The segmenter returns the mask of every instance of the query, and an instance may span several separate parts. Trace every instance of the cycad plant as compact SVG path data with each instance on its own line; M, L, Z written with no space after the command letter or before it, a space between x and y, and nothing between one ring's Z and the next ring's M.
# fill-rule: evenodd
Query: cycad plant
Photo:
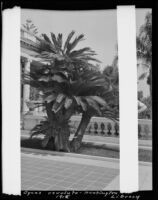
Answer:
M77 44L84 39L84 35L80 35L72 40L72 38L75 32L73 30L68 36L64 44L63 45L62 34L58 34L57 38L55 34L51 33L51 39L45 34L43 34L43 39L41 39L41 44L38 57L40 59L49 62L49 65L44 65L39 69L28 74L24 74L24 84L29 84L43 93L42 97L43 101L37 106L44 106L47 114L47 119L39 125L36 126L32 131L32 136L43 133L45 136L42 143L44 147L47 146L48 142L54 137L55 150L75 151L79 148L85 131L92 116L95 115L102 116L103 111L107 111L107 117L115 119L115 115L106 101L106 99L101 97L101 95L110 92L110 82L99 72L95 70L95 63L99 61L93 57L97 54L88 47L77 50L75 50ZM72 141L69 145L69 138L70 134L69 121L72 115L77 112L82 114L82 118Z

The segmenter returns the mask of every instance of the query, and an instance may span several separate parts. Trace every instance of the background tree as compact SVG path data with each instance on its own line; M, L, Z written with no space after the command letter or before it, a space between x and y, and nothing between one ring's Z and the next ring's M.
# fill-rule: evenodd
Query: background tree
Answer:
M114 68L118 68L118 44L116 44L116 48L115 46L116 51L112 64L112 65Z
M118 67L116 67L112 65L112 66L109 65L105 67L103 71L103 75L106 76L104 77L108 79L113 90L114 89L118 89L119 85L119 78Z
M147 119L145 118L150 119L151 119L152 115L152 111L151 113L152 109L152 104L150 95L149 97L144 97L143 95L143 91L138 91L138 100L139 100L147 106L147 109L144 111L138 114L138 118L141 119Z
M112 108L108 104L110 94L107 95L107 102L106 103L106 98L102 98L100 94L105 94L111 92L109 79L105 78L95 67L96 65L91 63L99 63L99 61L93 57L97 54L88 47L77 50L75 50L78 43L84 39L83 33L74 39L72 39L75 33L73 30L68 36L65 42L63 44L62 34L55 35L54 33L51 33L51 39L45 34L43 34L43 39L41 39L41 44L38 58L50 63L50 65L44 65L38 70L24 75L24 83L32 86L43 92L43 102L37 106L43 105L46 107L47 119L32 130L32 136L34 135L43 133L45 136L43 142L44 148L53 137L54 145L56 150L75 151L81 146L81 142L85 131L92 116L96 115L101 116L103 112L109 118L116 119L116 116ZM70 146L69 141L70 132L69 125L69 120L76 111L83 114L81 121Z
M137 41L137 58L141 60L141 62L142 63L138 64L138 68L141 64L145 69L148 69L148 71L144 70L146 71L144 73L140 75L139 80L141 80L147 77L147 84L149 85L150 89L150 96L152 96L152 16L151 12L148 12L146 15L144 24L140 27L139 36L138 34ZM118 65L118 47L116 44L116 54L113 60L112 66L116 67L117 69Z
M139 78L140 80L145 78L146 76L147 78L147 84L149 84L150 88L150 95L152 98L152 16L151 12L148 12L146 15L144 24L140 27L140 31L138 36L137 39L137 55L138 59L141 59L141 65L142 65L146 68L148 68L149 72L150 73L144 72Z
M140 102L142 98L143 100L143 91L141 90L142 91L138 91L138 100L140 100Z
M26 30L31 32L35 34L39 33L38 32L38 28L32 23L32 20L28 19L27 19L25 24L23 24L23 26Z
M141 119L152 119L152 99L149 95L148 97L145 97L140 100L147 106L147 109L141 113L139 113L138 118Z
M103 74L105 78L109 80L110 85L110 89L108 93L107 95L107 92L104 96L104 92L102 98L106 98L106 102L108 97L108 105L113 108L113 115L115 112L115 116L119 116L119 78L118 67L113 65L111 66L106 66L103 71ZM109 97L108 95L109 93Z

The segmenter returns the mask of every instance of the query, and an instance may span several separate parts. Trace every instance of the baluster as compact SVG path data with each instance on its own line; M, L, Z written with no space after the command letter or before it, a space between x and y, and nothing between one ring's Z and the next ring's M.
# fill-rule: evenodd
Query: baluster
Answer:
M20 119L20 124L21 130L24 130L24 119L25 121L23 114Z
M141 138L143 136L141 135L142 129L141 124L138 124L138 138Z
M95 129L94 133L97 134L98 134L98 130L97 132L98 128L98 123L96 121L94 124L94 129Z
M104 133L105 128L105 124L102 122L100 126L101 128L101 135L105 135L105 131Z
M113 134L111 132L112 126L110 122L107 124L108 133L107 131L108 136L109 135Z
M118 123L115 123L114 128L115 130L114 135L118 136L119 134L119 127Z
M145 137L147 138L149 134L149 127L146 123L146 125L144 125L144 129Z
M92 126L90 125L88 129L88 133L90 136L91 132Z

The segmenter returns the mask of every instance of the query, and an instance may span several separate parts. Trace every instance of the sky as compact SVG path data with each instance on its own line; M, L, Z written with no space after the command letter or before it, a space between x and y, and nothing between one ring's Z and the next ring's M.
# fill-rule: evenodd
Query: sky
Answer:
M88 11L58 11L40 10L22 9L21 16L21 24L25 24L27 19L31 19L34 24L38 29L38 34L46 33L49 37L51 32L56 34L63 33L64 41L68 35L73 29L76 33L76 36L80 34L85 34L85 40L79 43L76 49L79 49L87 46L92 48L97 54L96 58L102 61L100 65L102 69L108 65L111 65L115 56L117 52L116 48L117 44L117 14L116 10ZM144 22L146 13L152 9L136 9L136 31L138 35L140 27ZM143 81L139 81L138 86L138 90L143 90L144 96L149 96L149 87L146 83L146 80Z
M87 46L95 50L97 54L96 58L102 62L101 67L103 68L108 65L111 65L114 57L116 53L117 37L117 15L116 10L92 11L56 11L40 10L22 9L21 16L21 24L25 24L26 19L31 19L34 24L38 29L38 34L45 33L50 37L50 32L54 32L55 34L62 33L65 39L69 33L74 29L76 33L76 36L83 33L85 36L85 40L79 43L77 47L79 49ZM151 9L136 9L136 29L138 34L140 26L144 23L145 14Z

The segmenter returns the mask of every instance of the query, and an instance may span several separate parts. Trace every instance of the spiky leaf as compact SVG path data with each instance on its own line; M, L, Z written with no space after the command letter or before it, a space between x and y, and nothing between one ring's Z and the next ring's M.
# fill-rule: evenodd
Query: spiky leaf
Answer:
M81 104L81 97L77 96L74 96L74 100L75 99L77 104L80 106Z
M100 115L101 115L101 113L100 109L98 105L95 101L88 97L84 97L86 100L89 106L93 109Z
M81 108L82 106L83 111L87 111L87 104L81 100L80 102Z
M106 101L102 98L98 96L90 96L88 97L95 101L100 105L102 106L106 106L107 105Z
M58 95L56 99L56 102L59 103L65 98L65 95L61 93L59 94Z
M47 42L50 43L51 43L51 41L47 35L46 34L42 34L42 35Z
M46 101L48 103L49 103L55 100L57 96L56 94L52 94L48 96L43 100Z
M64 101L60 102L62 103L55 102L52 107L52 111L55 113L56 113L63 107L64 103Z
M66 50L69 43L75 32L76 31L71 31L73 32L70 32L65 43L64 48L64 53L65 51Z

